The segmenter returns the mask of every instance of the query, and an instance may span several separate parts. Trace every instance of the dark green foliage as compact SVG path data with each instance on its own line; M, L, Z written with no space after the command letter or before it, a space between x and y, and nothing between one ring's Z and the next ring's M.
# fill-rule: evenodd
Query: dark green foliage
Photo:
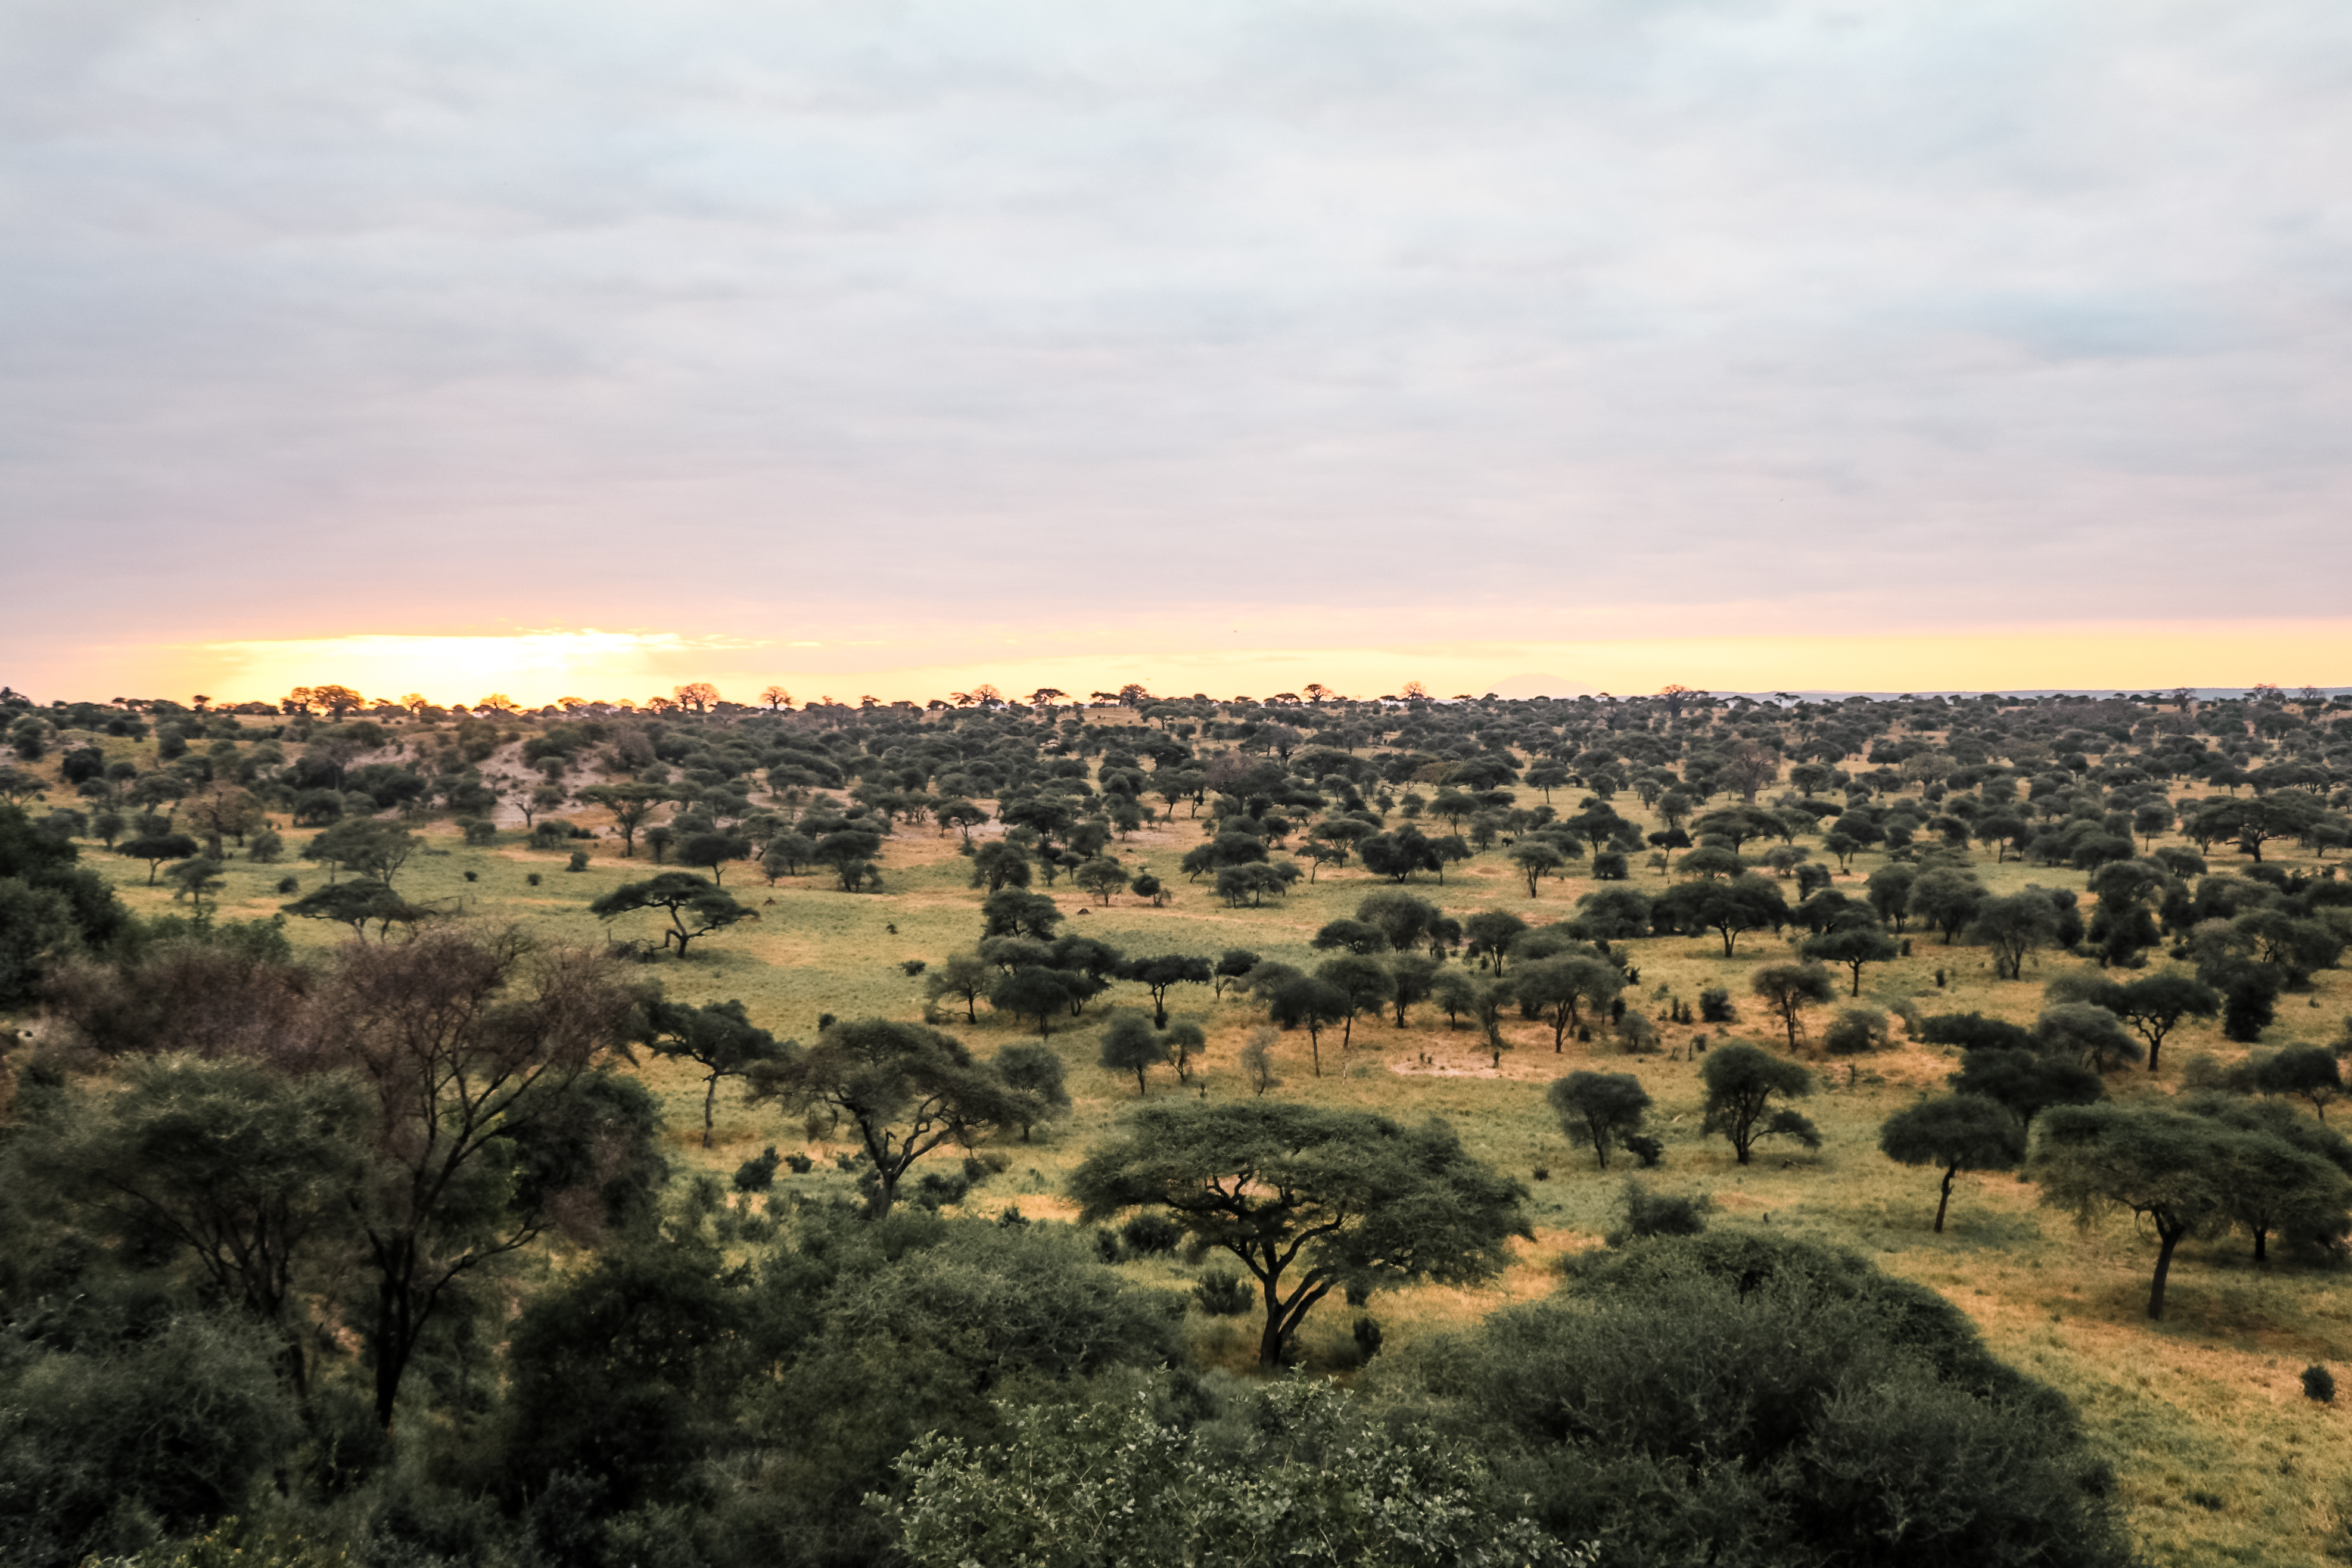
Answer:
M1628 1239L1696 1236L1703 1233L1716 1206L1713 1199L1706 1194L1662 1194L1640 1182L1628 1180L1620 1199L1624 1219L1624 1226L1608 1237L1609 1245L1622 1247Z
M1135 1074L1139 1096L1148 1092L1146 1074L1149 1068L1167 1061L1171 1056L1166 1039L1141 1015L1123 1010L1112 1013L1106 1020L1102 1035L1100 1065L1109 1071Z
M776 1171L782 1161L775 1145L770 1143L761 1154L741 1163L733 1174L734 1190L745 1193L758 1193L769 1191L773 1185Z
M2300 1375L2300 1384L2306 1397L2317 1403L2326 1404L2333 1402L2336 1391L2336 1381L2329 1368L2318 1363L2314 1363L2306 1366Z
M1850 995L1858 996L1862 971L1868 963L1888 962L1898 956L1895 943L1876 923L1864 921L1842 923L1805 940L1799 950L1805 958L1843 964L1853 975Z
M31 1001L40 981L60 957L112 941L127 928L130 914L99 876L75 863L79 852L71 840L35 824L18 805L0 805L0 1007L18 1007Z
M646 1005L632 1037L656 1055L697 1066L705 1075L703 1146L708 1149L712 1142L716 1091L722 1078L746 1079L758 1065L782 1060L786 1049L769 1032L751 1024L743 1004L739 999L699 1007L656 999Z
M1204 1313L1213 1317L1233 1317L1244 1315L1256 1305L1256 1295L1237 1272L1228 1268L1213 1268L1204 1271L1195 1289L1195 1296Z
M2123 1210L2147 1224L2159 1245L2146 1315L2161 1318L2169 1267L2181 1239L2226 1228L2231 1220L2228 1188L2240 1133L2205 1119L2168 1110L2113 1105L2060 1106L2047 1111L2031 1173L2041 1184L2043 1204L2072 1210L2085 1226L2106 1210Z
M1119 1236L1130 1253L1139 1256L1159 1256L1173 1252L1183 1239L1183 1232L1173 1220L1162 1214L1148 1211L1135 1215L1120 1227Z
M2012 895L1987 900L1980 905L1968 931L1972 941L1990 948L1997 979L2020 979L2024 965L2041 949L2058 942L2060 934L2059 910L2049 897L2042 891L2031 889Z
M754 1100L778 1098L786 1107L847 1120L877 1170L867 1214L877 1220L888 1213L901 1182L915 1162L950 1141L967 1145L986 1130L1032 1124L1042 1114L1036 1099L1013 1088L992 1066L977 1061L961 1043L939 1031L887 1019L829 1023L814 1047L756 1067L751 1074Z
M1530 1495L1538 1520L1559 1540L1599 1542L1602 1562L1624 1565L1902 1563L1955 1567L2128 1564L2133 1560L2111 1477L2090 1451L2064 1400L1990 1357L1965 1316L1928 1289L1885 1276L1852 1253L1749 1233L1719 1231L1580 1256L1564 1288L1549 1300L1498 1312L1477 1330L1382 1363L1367 1390L1398 1408L1434 1411L1440 1429L1491 1457L1505 1490Z
M706 879L685 872L665 872L647 881L627 884L593 900L589 910L602 921L639 910L656 910L667 916L669 923L663 932L663 947L677 946L679 958L685 960L690 941L728 928L756 913Z
M1881 1128L1881 1151L1903 1164L1939 1166L1943 1171L1934 1230L1942 1233L1953 1182L1961 1170L2003 1170L2014 1168L2025 1156L2025 1125L2008 1107L1982 1095L1956 1094L1923 1101L1894 1114Z
M1708 987L1701 989L1699 1002L1699 1016L1702 1022L1713 1024L1727 1024L1738 1021L1738 1014L1727 989L1723 987Z
M1874 1052L1886 1048L1890 1039L1887 1016L1878 1008L1866 1006L1843 1008L1823 1033L1823 1048L1828 1055L1847 1056Z
M1593 1149L1599 1167L1607 1168L1609 1148L1638 1136L1652 1100L1634 1075L1578 1071L1555 1081L1547 1091L1547 1100L1570 1137L1584 1140Z
M2337 1059L2333 1052L2315 1046L2293 1046L2259 1064L2253 1079L2262 1093L2300 1097L2311 1104L2321 1120L2325 1121L2326 1108L2341 1095L2344 1087Z
M2034 1047L2032 1032L2025 1027L1972 1012L1968 1014L1949 1014L1931 1016L1923 1020L1918 1037L1925 1043L1958 1047L1969 1051L1986 1048L2030 1050Z
M1467 1154L1449 1128L1433 1121L1412 1130L1368 1113L1255 1100L1230 1104L1160 1101L1130 1111L1120 1137L1094 1150L1070 1180L1086 1224L1135 1207L1165 1209L1198 1246L1228 1250L1265 1288L1267 1313L1259 1348L1261 1363L1276 1366L1307 1313L1336 1287L1363 1291L1428 1279L1448 1283L1488 1278L1502 1267L1507 1237L1528 1235L1521 1188Z
M1771 1101L1811 1095L1814 1089L1812 1074L1795 1063L1781 1060L1752 1046L1733 1043L1709 1054L1701 1072L1706 1088L1703 1131L1722 1134L1731 1142L1738 1163L1748 1163L1754 1142L1764 1137L1787 1137L1810 1149L1820 1147L1820 1135L1808 1120L1784 1106L1775 1107Z
M69 1568L89 1552L132 1552L210 1525L237 1507L253 1483L286 1459L300 1431L294 1401L277 1373L281 1344L269 1329L249 1320L184 1305L154 1318L107 1314L71 1324L19 1320L0 1331L0 1558L26 1568Z
M2095 1072L2078 1063L2050 1058L2032 1049L1987 1047L1968 1051L1959 1070L1948 1080L1956 1092L1965 1095L1980 1095L2004 1105L2025 1124L2052 1105L2086 1105L2103 1098L2105 1091Z

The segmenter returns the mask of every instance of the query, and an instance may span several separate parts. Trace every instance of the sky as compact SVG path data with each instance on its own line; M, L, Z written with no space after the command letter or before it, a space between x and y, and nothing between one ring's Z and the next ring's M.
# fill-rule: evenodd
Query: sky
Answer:
M325 680L438 699L647 696L684 680L919 699L975 683L1264 693L1281 687L1541 691L2352 684L2352 9L2331 4L1610 0L1169 4L442 0L12 0L0 17L0 680L41 698L265 697Z

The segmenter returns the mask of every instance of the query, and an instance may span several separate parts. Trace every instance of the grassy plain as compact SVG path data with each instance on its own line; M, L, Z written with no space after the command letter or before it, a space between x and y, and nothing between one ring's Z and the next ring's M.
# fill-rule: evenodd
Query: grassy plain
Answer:
M1894 1165L1875 1148L1879 1122L1952 1071L1957 1054L1907 1041L1854 1062L1817 1062L1823 1087L1807 1107L1826 1137L1818 1154L1761 1145L1756 1164L1740 1168L1721 1140L1702 1139L1694 1033L1773 1042L1772 1025L1746 992L1748 974L1786 945L1759 933L1726 960L1716 939L1656 938L1628 944L1641 974L1627 1001L1655 1014L1719 984L1741 1003L1737 1026L1662 1026L1663 1053L1627 1058L1601 1042L1554 1054L1548 1027L1515 1021L1498 1069L1473 1034L1422 1005L1407 1028L1365 1021L1344 1054L1327 1037L1321 1077L1312 1071L1304 1033L1283 1036L1280 1096L1451 1120L1474 1149L1529 1185L1538 1236L1506 1278L1483 1290L1418 1289L1372 1302L1392 1346L1460 1324L1507 1300L1543 1293L1559 1256L1601 1244L1624 1172L1603 1173L1563 1135L1542 1100L1549 1081L1580 1066L1639 1074L1658 1104L1653 1121L1668 1147L1658 1186L1712 1195L1721 1226L1764 1226L1855 1247L1966 1309L2000 1355L2070 1394L2120 1474L2135 1527L2154 1563L2312 1564L2352 1559L2352 1411L2305 1400L2297 1379L2305 1363L2352 1361L2352 1278L2280 1263L2256 1269L2241 1237L2184 1247L2163 1324L2143 1317L2152 1246L2125 1217L2082 1231L2013 1174L1962 1176L1946 1234L1931 1233L1936 1173ZM811 1037L820 1015L920 1016L923 983L900 966L971 946L981 927L955 834L903 826L885 847L883 892L844 895L815 876L763 883L755 867L730 866L725 879L761 916L650 968L675 999L741 999L778 1036ZM1260 909L1228 910L1175 869L1201 830L1181 816L1113 846L1125 859L1154 867L1176 889L1164 909L1125 896L1104 907L1066 883L1053 891L1076 929L1132 952L1216 953L1232 946L1309 967L1311 933L1382 882L1350 865ZM604 925L586 912L592 899L649 869L601 838L584 872L567 872L565 852L532 852L514 830L479 849L438 825L397 879L407 897L575 942L653 933L649 914ZM1008 1141L1009 1170L971 1193L973 1210L1066 1217L1064 1174L1136 1097L1133 1079L1097 1067L1097 1023L1105 1005L1139 1005L1139 989L1123 985L1051 1037L1068 1066L1074 1112L1025 1143ZM1865 972L1862 999L2032 1021L2050 976L2081 960L2046 955L2023 982L1994 982L1985 952L1913 932L1913 955ZM812 1174L780 1176L780 1190L848 1187L801 1126L721 1097L716 1147L699 1148L699 1080L656 1063L643 1070L666 1102L678 1160L724 1174L769 1143L820 1157ZM1412 889L1456 915L1503 907L1533 921L1564 918L1592 884L1574 877L1547 881L1534 900L1497 848ZM1171 1000L1208 1032L1209 1056L1190 1089L1156 1068L1152 1093L1246 1094L1236 1057L1260 1010L1184 986ZM2352 974L2324 972L2312 996L2288 994L2266 1044L2329 1039L2352 1006ZM323 879L316 864L231 861L219 909L226 918L267 917L282 904L278 879ZM2190 1023L2168 1042L2160 1078L2133 1068L2113 1080L2118 1096L2164 1096L2196 1053L2237 1057L2211 1024ZM170 892L144 887L145 868L85 845L139 910L172 911ZM2081 876L1978 857L1977 872L1996 889L2082 882ZM1244 1368L1251 1352L1242 1325L1193 1316L1202 1353ZM1309 1321L1307 1355L1338 1365L1351 1316L1333 1303ZM950 1026L983 1055L1030 1033L982 1009L980 1023ZM341 927L293 921L298 943L323 946L345 938ZM1883 861L1864 853L1836 884L1850 890ZM1188 1273L1173 1262L1125 1266L1172 1284ZM1637 868L1634 884L1654 891L1664 879Z

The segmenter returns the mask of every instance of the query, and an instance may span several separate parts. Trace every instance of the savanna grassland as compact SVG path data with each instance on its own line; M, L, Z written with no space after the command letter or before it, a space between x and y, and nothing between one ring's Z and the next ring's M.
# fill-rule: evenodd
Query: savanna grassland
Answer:
M430 795L382 813L422 837L393 881L425 921L453 918L585 945L639 939L657 945L637 972L689 1005L735 1000L776 1037L814 1040L824 1016L933 1021L984 1057L1038 1034L1034 1022L927 995L926 978L982 935L971 847L1003 839L1009 785L969 779L984 820L961 830L929 816L950 788L908 791L872 748L908 748L929 736L1016 741L1085 764L1080 817L1129 759L1142 780L1231 753L1285 771L1266 742L1356 759L1359 777L1296 780L1337 815L1344 789L1387 826L1440 827L1424 803L1473 755L1513 770L1488 847L1396 881L1348 858L1238 906L1179 864L1207 840L1222 796L1140 800L1153 820L1110 836L1100 855L1159 878L1165 900L1033 879L1075 932L1135 955L1249 952L1308 972L1332 955L1311 942L1377 889L1400 885L1457 920L1502 909L1535 926L1574 918L1583 899L1617 888L1658 896L1684 879L1657 851L1632 852L1622 879L1597 879L1586 855L1528 884L1508 855L1540 804L1568 816L1596 790L1644 837L1669 829L1663 795L1700 754L1745 744L1769 753L1756 803L1820 796L1936 817L1957 770L2031 788L2054 772L2093 821L2102 789L2153 793L2184 814L2208 799L2254 798L2263 767L2317 769L2324 803L2342 768L2325 745L2340 704L2273 704L2294 725L2245 728L2239 781L2136 767L2190 718L2177 702L1816 704L1811 723L1749 705L1585 702L1356 706L1273 711L1212 703L1092 708L1052 721L1027 711L672 715L653 749L630 754L611 738L645 726L634 714L390 721L344 745L343 771L445 755L462 731L475 742L464 765L501 798L469 837ZM1535 1237L1489 1286L1407 1288L1369 1304L1394 1349L1549 1291L1561 1258L1604 1245L1634 1162L1621 1152L1604 1173L1548 1109L1545 1088L1576 1068L1636 1075L1654 1101L1647 1127L1665 1146L1651 1185L1713 1199L1717 1228L1755 1227L1849 1247L1964 1310L1999 1357L2065 1394L2118 1475L2130 1525L2149 1562L2315 1563L2352 1558L2352 1411L2305 1397L2302 1370L2352 1360L2352 1275L2341 1260L2281 1254L2258 1268L2241 1233L2184 1243L2162 1321L2145 1317L2154 1243L2126 1214L2081 1226L2014 1171L1961 1173L1944 1233L1932 1233L1937 1171L1892 1163L1877 1148L1885 1118L1943 1087L1962 1053L1915 1037L1920 1018L1969 1012L2032 1027L2053 980L2101 968L2090 948L2041 947L2017 980L1997 978L1989 950L1913 920L1890 933L1902 950L1810 1014L1802 1057L1819 1087L1800 1107L1820 1128L1819 1149L1766 1141L1748 1165L1700 1129L1702 1047L1745 1040L1784 1053L1780 1024L1748 988L1755 969L1790 958L1805 928L1717 932L1622 936L1608 943L1635 972L1622 998L1654 1025L1654 1048L1631 1054L1607 1026L1555 1049L1551 1026L1509 1015L1498 1062L1480 1029L1422 1000L1401 1027L1388 1016L1278 1037L1276 1098L1451 1121L1470 1151L1528 1185ZM684 784L698 733L783 735L834 760L835 781L776 764L723 781L778 831L889 775L877 889L848 893L826 866L763 869L756 853L721 866L722 885L757 914L669 953L651 911L598 919L589 906L655 869L644 836L625 855L611 815L578 792L656 771ZM1139 1099L1134 1076L1097 1065L1106 1011L1150 1005L1139 986L1118 983L1052 1027L1073 1105L1025 1140L1006 1131L986 1145L1005 1167L961 1200L965 1213L1073 1218L1067 1176ZM720 1089L713 1144L702 1147L700 1072L646 1055L633 1068L660 1098L669 1157L723 1180L770 1145L814 1165L777 1174L777 1194L853 1195L847 1137ZM226 781L267 734L278 758L246 784L287 847L266 864L225 845L211 920L263 921L328 879L268 778L334 737L331 721L246 716L194 740ZM2225 1040L2219 1018L2189 1017L2165 1042L2160 1073L2126 1064L2105 1076L2112 1099L2156 1102L2280 1047L2343 1040L2352 977L2331 964L2284 991L2257 1043ZM2073 889L2089 916L2092 868L1918 829L1836 856L1817 829L1788 838L1853 900L1895 859L1965 867L1994 898L2033 887ZM1267 1008L1237 987L1175 986L1169 1009L1207 1037L1185 1083L1166 1065L1148 1072L1150 1097L1249 1098L1240 1053ZM552 773L565 797L542 815L583 834L534 848L503 781L533 779L524 743L563 724L595 729ZM16 767L58 804L91 810L60 772L65 752L91 749L145 775L165 766L147 724L131 735L66 731ZM186 917L190 904L138 861L110 853L84 824L80 855L138 915ZM2263 875L2332 882L2339 856L2326 831L2261 843ZM1256 1350L1248 1321L1192 1313L1183 1328L1200 1359L1249 1373ZM1307 1321L1301 1359L1344 1378L1355 1363L1349 1313L1335 1300ZM1822 1026L1856 1004L1890 1015L1885 1048L1831 1057ZM296 918L285 931L301 951L352 942L345 925ZM1187 1285L1197 1272L1170 1256L1121 1263L1140 1282ZM1746 798L1721 779L1685 808L1685 826ZM1318 809L1294 804L1274 860L1306 843ZM2204 847L2210 873L2242 872L2254 861L2225 840ZM1793 869L1763 867L1767 837L1742 854L1798 903ZM2190 846L2171 825L2137 837L2132 854ZM1697 1022L1702 993L1727 991L1736 1020ZM1648 738L1654 761L1633 755L1591 760L1631 735ZM1549 754L1570 777L1544 788L1526 782ZM1792 784L1804 747L1832 778ZM2143 961L2185 966L2169 931ZM1175 750L1155 765L1130 753L1150 737ZM1907 743L1905 763L1870 763L1874 748ZM186 825L188 800L152 803Z

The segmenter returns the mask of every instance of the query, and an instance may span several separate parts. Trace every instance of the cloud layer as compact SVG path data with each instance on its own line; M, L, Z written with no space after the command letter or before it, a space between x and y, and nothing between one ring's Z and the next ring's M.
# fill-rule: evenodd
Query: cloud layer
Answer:
M2308 587L2344 564L2352 385L2352 12L2324 5L2010 4L120 4L26 0L0 22L0 507L14 563L52 583L103 574L110 591L28 605L0 645L17 662L68 643L614 624L790 640L1184 615L1391 628L1406 614L1431 637L1668 635L2335 612Z

